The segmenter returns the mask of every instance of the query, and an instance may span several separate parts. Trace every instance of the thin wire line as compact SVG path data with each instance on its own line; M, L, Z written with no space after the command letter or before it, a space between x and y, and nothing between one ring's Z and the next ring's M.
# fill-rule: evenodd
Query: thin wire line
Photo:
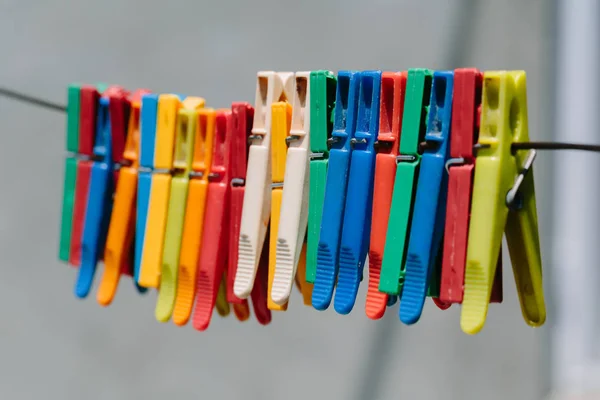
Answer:
M44 108L55 111L66 112L66 106L62 104L52 102L32 96L12 90L0 87L0 95L10 99L17 100Z
M575 150L596 152L600 152L600 145L584 144L560 142L520 142L512 144L512 150L514 151L535 149L538 150ZM10 99L24 102L36 106L59 112L66 112L67 107L63 104L52 102L16 91L0 87L0 95ZM423 150L429 145L426 141L420 144L420 145ZM483 146L476 146L477 147L485 147Z

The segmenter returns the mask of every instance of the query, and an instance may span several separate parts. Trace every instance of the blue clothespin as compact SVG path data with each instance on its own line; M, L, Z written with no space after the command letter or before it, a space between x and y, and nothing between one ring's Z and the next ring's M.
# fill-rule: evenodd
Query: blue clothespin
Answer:
M95 161L92 164L82 239L81 264L79 270L74 292L77 297L84 298L88 295L92 285L98 261L103 254L109 225L112 205L112 196L114 183L113 178L113 170L111 128L111 122L109 108L110 96L126 95L123 89L117 86L112 86L107 89L99 100L99 104L97 109L96 126L93 151Z
M400 320L406 324L412 324L418 321L422 311L430 280L442 241L444 230L448 173L445 168L445 163L449 159L450 141L451 112L453 88L453 71L436 71L433 75L433 79L425 140L427 145L422 156L413 213L413 223L411 229L407 253L405 281L399 311Z
M351 146L350 142L353 137L356 124L356 113L360 75L358 71L339 71L334 114L334 121L332 137L328 140L331 146L327 175L320 235L317 253L317 260L316 273L312 297L312 306L319 311L329 308L338 271L338 255L346 195L347 184L351 155Z
M158 94L145 94L141 100L140 123L140 148L138 180L136 228L135 245L134 268L134 281L138 283L139 277L146 224L152 179L152 172L154 165L154 161L158 99Z
M375 155L374 144L377 139L379 124L379 110L381 79L381 71L365 71L360 74L359 81L360 85L356 127L354 137L350 140L351 148L351 158L340 248L339 261L339 271L334 306L337 313L348 314L354 306L358 289L362 276L365 259L369 248L372 209Z

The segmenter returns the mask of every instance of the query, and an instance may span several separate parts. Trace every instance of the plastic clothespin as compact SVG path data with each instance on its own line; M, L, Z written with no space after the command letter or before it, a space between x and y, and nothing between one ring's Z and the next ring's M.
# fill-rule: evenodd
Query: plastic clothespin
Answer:
M71 244L76 185L77 173L77 164L79 145L80 96L81 85L77 84L72 84L68 86L67 95L67 115L66 148L67 156L65 161L62 210L59 249L59 260L68 262Z
M128 94L125 90L117 86L111 86L103 94L99 101L96 122L96 131L93 148L94 159L91 170L81 246L81 263L75 287L75 295L80 298L84 298L88 295L92 285L96 269L97 263L103 254L111 214L114 180L113 172L114 168L112 153L112 141L111 130L118 130L124 134L126 130L126 119L121 115L110 116L110 102L114 99L118 101L125 101Z
M419 144L423 139L426 125L425 117L429 106L432 75L432 71L425 69L409 69L407 77L406 92L404 105L399 155L397 159L396 173L391 204L382 264L379 288L382 292L393 295L401 294L404 277L405 252L408 242L408 234L411 228L413 197L419 172L420 159Z
M286 143L290 133L292 108L291 104L286 101L280 101L272 104L271 116L272 120L271 125L271 165L272 169L270 233L269 240L270 247L269 254L269 266L268 289L269 296L267 300L268 308L272 310L281 311L287 310L287 301L280 305L274 301L272 293L275 275L276 263L276 255L279 248L277 243L283 196L283 189L286 166L287 147Z
M416 223L411 226L406 258L404 284L399 312L400 320L406 324L413 324L419 320L435 266L438 254L441 248L445 219L447 184L447 175L445 164L449 157L449 145L451 138L451 119L452 111L453 71L435 71L433 77L426 132L424 138L427 145L420 159L420 170L418 176L412 217Z
M439 306L447 308L453 303L462 303L469 219L475 162L473 147L478 138L479 126L479 112L481 101L481 92L483 75L479 70L472 68L463 68L454 70L454 90L452 104L452 139L450 143L450 159L445 163L449 175L444 239L443 258L439 299L434 299ZM502 277L501 252L500 250L490 302L495 303L502 302Z
M154 162L156 139L156 127L158 103L158 94L147 94L142 96L141 102L140 119L140 135L138 181L136 205L135 245L134 266L134 281L140 285L140 275L148 214L149 204L152 185L152 172L154 168Z
M150 92L146 90L137 90L129 100L119 96L110 99L111 124L116 128L111 130L113 149L113 162L121 168L114 170L118 177L116 181L113 205L104 254L104 270L97 295L98 303L105 306L110 304L114 298L121 273L133 275L133 267L130 263L130 253L133 243L135 223L135 201L137 186L137 171L138 163L141 96ZM127 132L121 132L121 124L114 125L115 117L119 119L128 119Z
M308 165L309 161L310 123L310 72L298 72L295 76L295 86L290 133L285 140L289 145L285 159L285 172L283 183L280 214L276 240L276 262L270 294L272 301L276 304L282 306L287 304L296 275L306 233L308 217L309 173ZM303 291L309 291L309 283L305 283L305 272L300 278L300 286ZM284 147L279 150L285 151Z
M193 319L194 328L202 331L208 329L217 300L217 295L221 290L223 300L220 304L228 303L226 299L226 284L224 284L224 274L227 263L229 234L228 230L229 222L230 172L230 161L232 137L232 115L230 110L218 110L216 116L215 132L212 161L210 169L208 190L207 195L201 246L202 251L197 266L198 274L196 282L196 296ZM223 309L224 305L217 308Z
M251 293L254 283L261 253L264 244L271 211L271 198L270 194L272 181L270 152L271 148L271 104L280 101L284 101L290 97L293 84L293 72L281 72L263 71L258 73L255 103L255 111L248 160L246 184L240 229L240 237L238 245L238 263L234 285L234 294L238 297L243 299L248 297Z
M187 199L194 151L194 142L199 109L204 108L205 100L199 97L187 97L181 104L176 114L173 116L176 120L174 144L171 162L172 175L170 185L165 227L160 278L160 288L155 310L155 317L160 322L168 322L172 315L176 299L179 267L179 262ZM159 99L159 110L162 103ZM171 131L171 125L167 128Z
M154 159L151 181L151 189L148 204L141 263L138 282L140 286L157 288L161 285L162 260L166 230L172 176L171 173L177 125L177 116L182 104L182 98L173 94L160 94L158 100L158 105L156 115L156 129Z
M369 247L371 224L373 193L373 181L375 165L375 152L374 145L376 141L379 127L379 117L381 78L381 71L366 71L360 73L358 107L354 137L350 139L351 157L345 203L339 254L339 268L334 305L336 312L343 314L347 314L353 309L360 282L362 280L364 265Z
M406 72L382 72L381 84L379 132L377 141L373 196L372 219L369 258L369 283L366 299L365 310L368 317L372 319L378 319L383 316L389 300L387 294L379 291L379 284L390 209L396 171L396 159L399 149L407 74Z
M197 268L198 262L201 252L201 242L203 233L205 209L209 182L209 175L213 154L213 143L215 135L216 111L211 108L198 109L197 116L194 145L194 152L189 184L182 239L179 261L179 268L177 288L173 317L173 322L177 325L181 326L186 325L191 315L196 294Z
M474 334L481 330L485 322L503 232L505 232L524 320L531 326L541 326L545 321L546 314L542 280L542 271L532 162L535 155L535 149L526 154L520 153L512 154L511 147L514 142L529 142L528 129L526 75L524 71L494 71L484 73L481 118L468 238L464 294L461 316L461 327L464 332Z
M81 262L81 243L87 204L90 178L92 166L92 161L95 131L96 131L96 111L100 94L96 87L88 85L80 86L79 103L79 118L78 155L76 169L75 200L74 200L69 257L69 264L73 266L79 266Z
M234 285L238 262L238 247L247 168L247 159L249 147L249 138L251 134L254 115L254 109L250 104L241 102L232 104L232 129L231 160L230 164L231 178L230 184L231 188L229 230L230 235L227 274L227 300L232 303L236 314L248 307L248 301L237 297L234 292ZM271 312L267 306L268 264L268 252L262 251L266 253L260 258L257 274L251 295L255 316L258 322L265 325L271 322Z
M310 177L309 188L309 209L307 233L306 278L306 282L314 283L316 275L317 251L320 233L328 165L329 153L328 141L331 136L333 125L332 115L335 102L337 79L331 71L320 70L310 72L310 150L309 173Z
M312 298L313 307L319 310L324 310L329 307L338 273L338 256L348 177L351 159L351 140L354 136L358 103L360 80L360 73L355 71L340 71L338 75L333 130L330 142L329 162L328 166L319 242L317 252L317 266Z

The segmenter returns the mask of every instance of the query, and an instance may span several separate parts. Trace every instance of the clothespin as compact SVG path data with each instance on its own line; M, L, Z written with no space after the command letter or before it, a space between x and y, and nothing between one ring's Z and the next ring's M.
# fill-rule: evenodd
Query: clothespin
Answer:
M484 73L481 117L468 238L464 294L461 316L461 327L464 332L474 334L481 330L485 322L503 231L505 232L524 319L531 327L544 324L546 315L542 281L542 273L533 172L531 172L535 149L526 154L511 151L513 142L529 142L528 129L526 75L524 71L495 71Z
M276 263L276 255L279 248L277 243L283 196L283 186L284 182L286 165L287 145L286 145L291 126L291 122L292 106L286 101L280 101L272 104L271 116L272 120L271 125L271 165L272 169L270 235L269 265L268 290L269 296L267 300L268 308L272 310L281 311L287 310L287 301L280 305L274 301L272 293L275 275Z
M97 263L103 254L111 214L114 179L113 173L114 167L112 153L112 143L111 130L126 131L126 120L123 115L111 117L109 106L112 98L126 99L128 93L123 89L117 86L111 86L103 94L99 101L96 122L96 131L93 148L93 154L95 159L92 163L83 232L81 243L81 263L75 287L75 295L80 298L85 298L91 288L96 269Z
M121 273L132 275L133 269L129 262L130 260L129 253L132 248L135 224L135 201L137 186L137 174L139 147L141 96L150 92L146 90L137 90L130 99L119 96L110 98L111 125L116 126L111 131L113 150L113 162L120 168L114 170L118 177L116 181L113 205L107 237L104 255L104 271L97 295L98 303L105 306L111 303L115 294ZM119 120L128 119L127 131L123 133L121 124L114 124L115 118Z
M243 299L249 296L253 288L262 249L264 244L271 211L271 199L270 195L272 179L270 158L271 144L271 104L290 98L293 82L293 73L287 72L278 73L270 71L258 72L255 104L255 110L248 161L246 186L242 211L242 215L238 248L238 264L234 286L234 294L238 297Z
M375 165L375 153L374 144L377 140L379 125L379 116L381 81L381 71L365 71L360 74L358 107L354 137L350 139L351 157L344 211L343 227L341 236L339 260L339 271L334 306L337 313L348 314L352 309L355 303L359 285L362 279L365 260L369 247L371 224L373 193L373 180Z
M462 303L470 208L475 160L473 145L477 141L479 129L479 112L481 103L482 73L475 68L463 68L454 70L454 90L452 104L452 139L450 143L450 159L445 163L449 174L444 238L443 259L439 299L434 299L439 306L447 308L453 303ZM501 252L500 250L490 302L502 302L502 277Z
M242 320L245 315L250 313L247 299L239 299L234 292L234 285L238 261L238 248L242 211L245 188L245 183L249 145L248 139L251 134L254 109L249 103L232 103L232 125L230 163L231 179L230 183L231 187L229 229L229 245L227 273L227 301L232 304L237 317ZM251 293L251 297L256 318L260 324L267 325L271 320L271 312L267 306L268 264L268 255L261 257L254 286ZM266 260L266 265L262 265L264 260Z
M310 150L309 173L310 177L309 186L309 211L307 233L306 281L313 284L316 276L317 250L320 233L324 199L329 155L328 141L331 136L333 125L332 114L335 102L337 79L331 71L320 70L311 72L310 77Z
M160 280L160 288L155 311L155 317L160 322L168 322L173 312L176 298L180 253L188 192L188 188L190 180L189 175L191 171L194 152L194 143L197 120L198 116L197 111L205 106L205 99L198 97L188 97L179 105L177 97L173 96L169 107L169 115L163 114L161 108L163 104L159 98L159 126L165 128L165 135L172 134L174 143L168 140L169 146L173 150L170 158L165 160L169 165L173 174L166 178L170 180L170 188L166 189L169 193L164 236ZM159 130L157 140L161 140L163 132ZM173 132L171 122L172 117L176 122ZM177 107L176 113L170 114L175 107Z
M329 139L330 143L329 162L328 166L319 242L317 252L317 266L312 299L313 307L319 310L324 310L328 308L332 297L338 271L338 259L339 247L346 196L347 182L351 156L351 140L354 136L359 95L360 73L355 71L340 71L338 75L334 119L332 137Z
M216 119L212 161L208 177L209 181L204 219L204 225L201 244L201 251L197 266L198 274L196 281L196 296L193 319L194 328L202 331L208 328L217 299L217 295L221 291L223 300L220 304L228 303L226 297L226 285L223 280L227 261L228 241L230 182L230 166L232 114L230 110L217 110Z
M228 253L226 274L226 293L227 301L232 304L236 317L241 321L247 320L251 316L247 299L241 299L235 296L234 289L235 275L237 270L239 234L243 202L248 150L249 146L248 138L251 133L254 110L250 104L241 102L233 102L232 107L230 161L230 192L229 227ZM264 302L266 309L266 296ZM253 291L257 289L255 284Z
M405 252L408 243L408 234L411 228L413 197L418 176L420 161L419 143L422 141L425 130L425 121L424 117L429 106L432 75L432 71L425 69L409 69L407 77L406 92L404 105L400 146L393 192L381 270L379 289L383 292L392 295L401 294L404 277Z
M73 266L79 266L81 263L81 244L89 190L89 185L91 173L95 131L96 131L96 112L100 94L95 86L85 85L80 87L79 108L79 134L77 167L74 204L69 257L69 264Z
M141 286L140 281L140 275L145 238L146 229L152 184L152 172L154 168L154 162L156 143L156 127L158 103L158 94L147 94L142 96L141 102L140 119L140 136L138 182L136 205L135 247L134 266L134 281Z
M207 193L209 182L209 175L213 154L213 143L215 135L216 111L210 107L197 110L197 117L195 134L193 159L188 192L179 262L179 268L177 290L173 318L175 324L181 326L187 324L192 312L196 292L197 268L199 257L201 253L201 243L203 232Z
M276 240L276 262L270 295L273 302L283 307L288 301L296 274L305 237L308 219L309 172L308 168L309 158L310 124L310 72L298 72L295 76L295 86L290 133L285 140L288 144L282 193L280 214ZM304 284L300 282L300 287L305 291L310 290L309 283ZM300 280L305 282L305 272L300 276Z
M379 131L377 141L373 196L372 220L369 255L369 283L366 299L365 310L368 317L372 319L378 319L383 316L389 299L386 293L379 291L379 284L390 209L396 171L396 159L399 150L400 134L406 87L407 72L383 72L381 80L380 110Z
M65 162L61 224L59 248L59 260L68 262L71 244L76 185L77 173L77 164L79 145L80 93L81 86L78 84L72 84L68 86L67 95L67 115L66 148L67 155Z
M407 324L413 324L420 318L429 286L443 237L446 205L447 177L445 164L449 157L450 132L452 111L453 71L434 71L428 112L427 129L424 137L426 146L420 158L420 170L418 174L412 219L417 222L411 226L406 258L404 283L399 314L401 321Z

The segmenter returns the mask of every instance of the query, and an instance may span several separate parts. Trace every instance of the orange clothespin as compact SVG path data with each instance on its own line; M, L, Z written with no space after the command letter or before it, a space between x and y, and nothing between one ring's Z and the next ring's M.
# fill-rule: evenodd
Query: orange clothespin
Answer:
M118 177L104 256L105 267L97 295L98 303L105 306L110 304L114 298L121 273L132 275L131 255L135 226L135 205L137 185L137 174L139 149L141 96L150 92L143 89L135 92L131 98L110 98L110 110L111 118L128 119L127 132L122 133L115 129L111 131L113 142L113 160L122 167L114 172Z
M187 324L192 312L196 290L197 265L201 250L201 241L204 224L204 215L208 185L208 175L211 164L216 115L216 111L210 108L198 109L198 118L196 128L196 137L194 143L194 155L189 185L179 262L179 268L177 290L172 322L180 326Z

